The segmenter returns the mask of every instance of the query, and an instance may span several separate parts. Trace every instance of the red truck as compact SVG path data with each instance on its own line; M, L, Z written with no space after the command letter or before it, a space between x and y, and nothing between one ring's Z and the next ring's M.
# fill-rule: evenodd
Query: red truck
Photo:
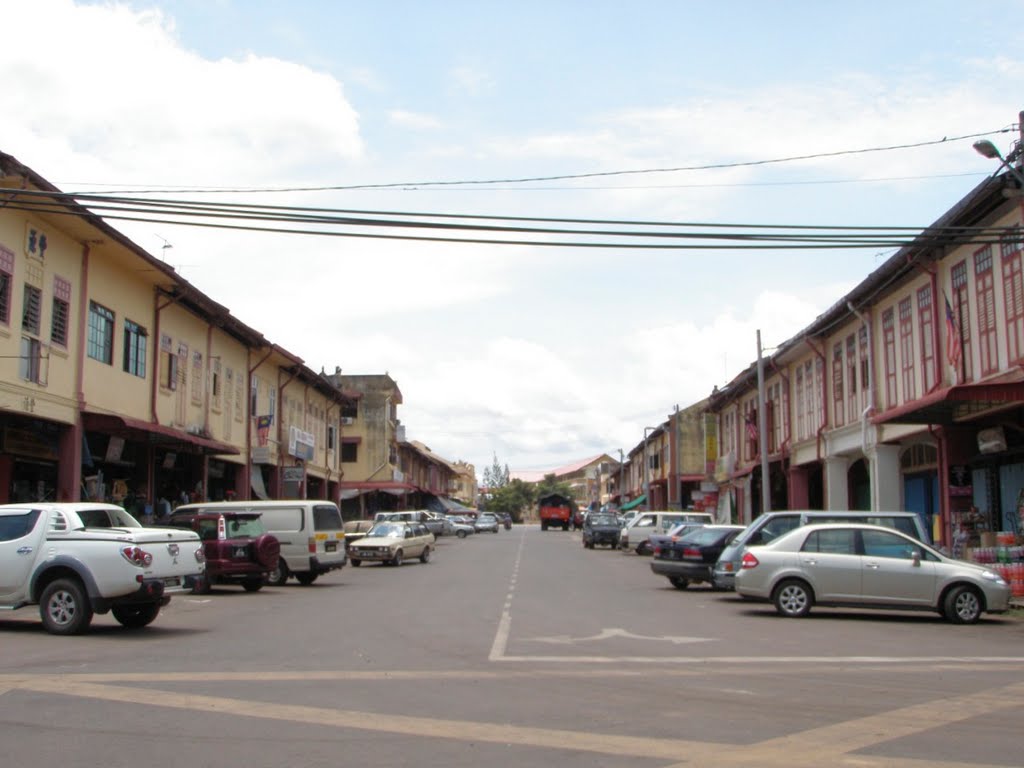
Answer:
M538 502L539 508L539 517L542 530L546 530L550 527L559 527L567 531L572 520L575 505L573 500L559 494L549 494L540 498Z

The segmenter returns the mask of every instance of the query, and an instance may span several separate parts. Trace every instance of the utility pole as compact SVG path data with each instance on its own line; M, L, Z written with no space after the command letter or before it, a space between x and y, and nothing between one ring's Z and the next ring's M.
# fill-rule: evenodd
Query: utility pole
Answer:
M764 362L762 354L761 331L757 329L757 364L758 398L757 412L758 418L758 438L761 463L762 512L771 512L769 472L768 466L766 402L764 379Z

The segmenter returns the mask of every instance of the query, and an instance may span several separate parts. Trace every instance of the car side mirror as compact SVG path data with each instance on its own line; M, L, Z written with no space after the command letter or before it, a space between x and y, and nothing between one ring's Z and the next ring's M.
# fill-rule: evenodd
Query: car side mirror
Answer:
M912 555L912 562L914 567L920 567L921 563L921 556L919 551L915 550Z

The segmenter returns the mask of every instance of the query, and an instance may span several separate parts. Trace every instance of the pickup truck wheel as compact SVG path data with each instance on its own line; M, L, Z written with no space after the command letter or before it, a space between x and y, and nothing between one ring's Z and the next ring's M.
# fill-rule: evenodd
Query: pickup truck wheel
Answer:
M62 578L52 582L43 591L40 602L40 613L45 630L53 634L64 635L81 634L87 630L93 617L93 611L82 586L76 579Z
M358 567L360 566L362 561L360 559L350 558L350 562L353 567Z
M279 559L277 566L270 571L266 580L267 584L274 586L284 586L289 577L289 570L283 559Z
M646 555L650 553L650 548L648 542L642 542L636 547L635 551L637 555L642 556Z
M245 591L250 592L256 592L263 588L265 582L263 578L248 578L243 581L242 585Z
M419 558L422 563L429 563L431 556L431 549L429 546L425 546L422 553Z
M391 561L391 566L401 566L403 559L403 552L400 548L395 554Z
M123 626L128 629L136 629L144 627L151 623L160 612L160 603L149 603L141 605L115 606L111 609L112 616Z
M676 588L681 590L686 589L689 585L689 580L685 578L678 576L673 576L669 578L670 583Z
M209 594L211 590L211 583L209 577L205 574L197 579L193 587L193 593L202 595Z
M317 579L317 575L310 572L303 572L295 574L298 583L303 586L309 586Z

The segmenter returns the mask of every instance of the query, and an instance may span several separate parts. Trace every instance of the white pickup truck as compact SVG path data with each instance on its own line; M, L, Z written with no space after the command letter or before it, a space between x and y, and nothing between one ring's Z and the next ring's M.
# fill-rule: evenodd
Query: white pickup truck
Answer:
M98 503L27 503L0 505L0 612L38 604L45 630L62 636L86 632L95 613L111 612L116 620L127 628L143 627L152 622L173 594L190 592L204 570L204 553L197 533L178 529L144 527L120 506Z

